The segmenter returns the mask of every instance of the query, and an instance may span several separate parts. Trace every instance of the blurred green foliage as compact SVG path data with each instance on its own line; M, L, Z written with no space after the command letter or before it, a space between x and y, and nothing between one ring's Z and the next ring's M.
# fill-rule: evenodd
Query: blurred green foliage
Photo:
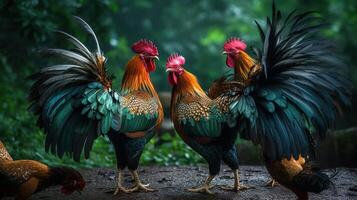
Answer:
M86 20L94 29L100 41L102 48L109 59L108 64L109 71L115 76L114 85L118 89L123 73L123 67L133 54L129 47L132 43L141 38L147 38L155 42L159 49L161 59L157 64L157 71L152 74L152 79L158 91L169 91L171 87L167 83L164 68L166 57L173 52L178 52L186 56L186 68L196 74L205 89L212 81L217 78L226 70L225 59L221 54L223 42L231 36L236 36L245 40L250 47L259 44L257 31L253 21L263 22L266 15L270 14L271 1L259 0L244 1L240 0L226 0L218 1L194 0L171 1L149 0L123 1L107 0L80 0L76 1L68 0L59 1L49 0L1 0L0 5L0 138L5 142L9 150L15 158L25 158L42 160L48 163L57 164L64 163L83 167L106 166L115 166L115 157L113 149L106 137L97 140L91 154L91 158L78 164L67 158L61 160L44 152L43 144L44 138L42 131L37 128L35 117L27 111L28 103L26 98L31 82L27 77L41 67L49 64L49 60L36 52L40 49L46 47L70 47L67 42L51 31L57 29L64 30L78 37L91 47L94 47L93 40L73 21L73 15L79 16ZM357 44L354 36L357 31L357 0L293 0L287 1L277 0L278 7L285 13L296 8L302 11L311 10L319 11L331 25L324 33L329 38L335 41L346 63L350 68L350 77L355 84L357 80L357 57L355 51ZM203 162L201 158L184 144L178 137L165 134L163 138L164 142L158 147L155 139L148 144L141 160L142 164L158 163L163 165L172 164L189 164ZM346 116L345 120L339 123L340 127L354 126L357 120L355 116L356 106ZM256 150L245 152L251 156L244 156L248 159L259 154Z

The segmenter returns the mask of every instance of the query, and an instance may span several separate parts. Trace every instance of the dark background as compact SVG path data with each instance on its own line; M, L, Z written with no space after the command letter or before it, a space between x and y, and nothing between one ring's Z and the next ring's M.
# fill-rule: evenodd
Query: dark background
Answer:
M44 152L44 135L35 125L35 117L27 111L28 103L26 98L31 82L27 77L40 68L49 64L49 59L38 54L37 50L46 47L60 47L67 48L71 47L65 40L52 32L52 30L59 29L73 34L90 47L94 47L93 41L74 20L72 16L77 15L86 20L96 32L103 50L108 58L108 67L110 72L117 77L114 82L114 87L119 88L124 66L133 54L130 48L131 44L141 38L150 39L157 44L161 59L157 64L157 71L151 74L152 80L163 99L167 103L170 89L164 69L166 58L171 52L179 52L186 57L186 67L197 76L202 86L206 88L226 70L225 59L221 54L224 41L232 36L240 37L251 47L259 44L259 35L253 21L257 20L263 23L265 16L270 15L272 1L254 0L249 1L237 0L212 1L196 0L166 1L153 0L125 0L121 1L109 0L97 1L81 0L77 1L4 0L0 2L0 138L7 146L13 157L17 159L24 158L41 160L51 164L65 163L70 165L83 167L114 166L115 162L113 149L105 137L97 140L90 159L79 164L67 158L61 160ZM357 81L357 42L356 38L357 28L357 0L292 0L286 1L278 0L277 5L285 15L294 8L302 11L317 10L331 26L322 33L328 38L336 43L343 59L349 68L349 77L355 85ZM351 108L336 122L339 132L330 134L329 138L318 147L321 160L329 166L356 166L357 144L356 129L351 128L357 125L356 108L356 92L354 88ZM176 136L169 130L162 130L160 136L151 141L147 146L141 161L142 164L155 164L168 165L193 164L202 162L201 158L191 150ZM238 140L242 164L260 164L259 149L248 142Z

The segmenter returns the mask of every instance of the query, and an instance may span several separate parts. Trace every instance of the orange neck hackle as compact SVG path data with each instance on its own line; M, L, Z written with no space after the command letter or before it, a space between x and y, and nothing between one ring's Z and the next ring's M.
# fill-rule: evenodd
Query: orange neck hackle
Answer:
M159 118L157 122L157 127L161 125L163 118L163 113L162 106L157 93L150 79L149 73L147 71L145 65L143 61L138 54L131 59L129 61L126 66L124 75L122 81L122 89L121 87L122 92L127 93L128 93L139 90L148 92L152 97L156 99L159 106Z
M128 92L140 90L146 91L152 95L155 96L156 92L152 83L151 82L149 74L147 71L143 62L139 55L136 55L127 63L124 75L122 81L122 90L126 92Z
M249 80L250 78L250 74L252 70L256 65L256 61L251 57L244 51L240 51L237 55L237 56L235 60L235 65L234 69L235 73L235 77L236 81L238 79L245 81Z
M201 97L206 98L207 96L206 94L199 84L196 77L191 73L185 70L184 71L178 78L177 83L173 88L170 109L170 111L171 119L175 121L174 119L175 109L178 102L185 96L189 98L197 95Z
M189 72L185 70L184 71L178 78L178 81L174 88L175 91L180 94L197 95L201 96L205 96L205 92L204 91L199 84L197 79L196 76Z

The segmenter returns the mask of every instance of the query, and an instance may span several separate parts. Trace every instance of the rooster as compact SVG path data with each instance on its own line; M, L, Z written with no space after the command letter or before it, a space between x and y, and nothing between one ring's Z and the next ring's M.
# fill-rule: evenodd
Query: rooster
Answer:
M333 47L328 41L320 36L319 32L324 25L320 23L319 19L312 11L298 14L294 11L284 18L273 2L271 19L268 16L265 31L256 21L262 42L262 48L254 49L256 53L255 59L246 52L246 44L238 38L231 38L224 45L223 53L227 55L226 60L226 65L234 70L233 74L225 75L211 86L208 96L212 98L229 98L229 115L235 120L241 137L252 141L262 147L265 164L269 172L276 181L291 190L301 199L308 199L308 192L318 193L330 186L330 178L309 162L314 159L315 135L321 139L325 138L327 129L333 127L337 115L343 108L350 106L351 84L342 73L344 68L334 52ZM237 86L242 91L237 93Z
M209 176L201 187L187 189L192 192L200 192L212 194L210 190L213 186L210 185L213 178L219 173L220 169L221 161L225 162L234 172L235 183L233 187L222 187L223 189L236 191L250 188L247 186L240 184L239 177L237 152L235 143L238 133L238 126L234 126L230 122L228 112L229 98L223 97L212 99L209 98L199 84L195 76L184 69L185 59L182 55L174 54L168 58L166 66L168 74L169 83L173 86L172 91L172 96L170 110L171 118L178 133L185 143L189 145L192 149L198 153L208 162L209 168Z
M68 195L76 191L81 192L85 186L85 182L81 174L72 168L64 167L50 167L37 161L31 160L13 160L11 156L10 156L2 142L0 140L0 198L8 196L12 196L19 200L24 200L29 198L33 194L43 190L51 186L62 185L61 193Z
M148 40L140 40L132 45L132 49L135 53L126 66L120 91L115 91L112 87L112 82L106 72L106 60L100 48L96 35L90 26L78 16L74 18L92 35L96 44L97 50L93 53L75 37L62 31L57 32L66 37L76 48L72 51L61 49L46 49L44 53L57 55L63 58L65 62L44 68L32 76L35 81L31 89L29 98L32 103L30 110L39 116L38 123L43 128L46 134L45 149L60 157L66 154L79 162L83 150L84 157L88 159L94 140L101 135L107 135L114 147L117 161L118 174L115 195L121 192L132 192L140 190L147 191L154 191L142 183L137 172L140 157L145 145L154 135L154 129L161 124L163 117L163 110L157 93L150 79L149 73L156 69L155 59L158 59L158 50L154 43ZM123 170L128 167L136 184L130 189L123 187L122 182Z

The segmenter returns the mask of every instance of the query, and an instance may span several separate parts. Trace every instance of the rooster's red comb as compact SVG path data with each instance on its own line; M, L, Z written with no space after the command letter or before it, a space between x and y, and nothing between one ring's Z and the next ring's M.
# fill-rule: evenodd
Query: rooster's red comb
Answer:
M243 50L243 51L245 50L247 46L244 42L245 41L238 39L240 38L235 38L233 37L229 39L224 43L224 51L230 51Z
M136 53L145 53L154 56L158 56L158 50L156 46L152 41L144 39L141 39L133 44L131 48Z
M176 53L174 53L169 56L167 60L166 67L174 67L181 66L185 64L185 58L183 56Z

